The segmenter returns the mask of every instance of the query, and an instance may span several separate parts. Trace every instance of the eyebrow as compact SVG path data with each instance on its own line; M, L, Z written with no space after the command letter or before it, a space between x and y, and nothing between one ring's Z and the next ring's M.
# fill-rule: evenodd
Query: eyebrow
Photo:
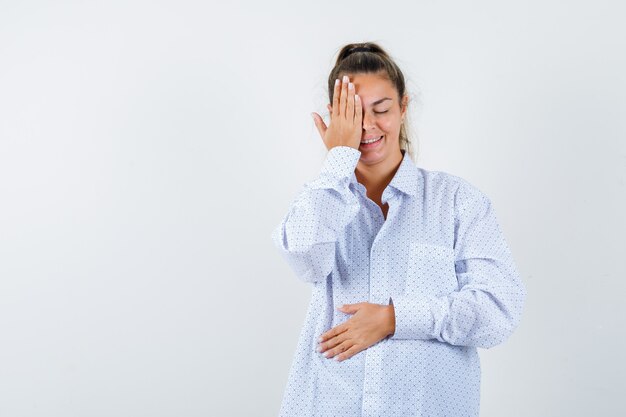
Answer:
M374 106L381 103L382 102L386 100L392 100L391 98L387 97L380 99L372 103L372 106Z

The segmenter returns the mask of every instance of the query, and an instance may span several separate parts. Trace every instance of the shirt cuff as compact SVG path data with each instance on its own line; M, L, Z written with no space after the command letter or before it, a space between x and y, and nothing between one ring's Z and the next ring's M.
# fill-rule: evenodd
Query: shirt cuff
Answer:
M349 180L354 173L362 152L357 149L347 146L335 146L329 150L323 163L321 168L321 172L319 178L308 185L312 188L334 188L339 183L345 180Z
M390 337L390 339L430 339L435 337L434 332L435 317L432 311L432 307L436 306L436 301L431 297L421 297L401 295L395 295L390 298L390 304L393 304L395 313L395 331Z

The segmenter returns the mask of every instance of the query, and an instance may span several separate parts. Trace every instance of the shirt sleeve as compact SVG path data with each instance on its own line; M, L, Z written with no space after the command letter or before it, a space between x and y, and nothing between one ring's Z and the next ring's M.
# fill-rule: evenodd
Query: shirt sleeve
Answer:
M349 184L361 154L360 150L346 146L335 146L330 149L322 166L320 174L316 179L304 185L303 189L294 200L282 221L272 232L271 238L283 257L300 279L306 282L316 282L325 279L332 271L335 261L336 242L346 227L356 216L360 208L359 200L349 188Z
M460 290L445 296L408 297L404 295L390 297L389 303L394 305L396 326L392 339L435 339L455 345L489 348L501 343L509 337L520 322L526 293L525 287L517 270L510 250L501 231L491 201L481 191L467 182L463 182L456 191L454 207L455 215L455 270Z

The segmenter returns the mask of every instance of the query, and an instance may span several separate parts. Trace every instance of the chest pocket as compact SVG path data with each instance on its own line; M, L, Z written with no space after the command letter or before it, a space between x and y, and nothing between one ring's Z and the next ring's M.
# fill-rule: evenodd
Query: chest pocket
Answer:
M431 244L419 242L411 242L409 250L409 263L407 266L407 277L406 284L419 293L426 295L433 295L437 296L446 295L458 290L458 283L455 270L454 252L452 248Z

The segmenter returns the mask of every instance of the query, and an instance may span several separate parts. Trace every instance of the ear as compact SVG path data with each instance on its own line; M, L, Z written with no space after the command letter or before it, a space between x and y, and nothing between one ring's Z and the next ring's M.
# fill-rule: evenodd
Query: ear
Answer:
M402 99L401 104L401 116L404 121L408 107L409 96L406 94L405 94Z

